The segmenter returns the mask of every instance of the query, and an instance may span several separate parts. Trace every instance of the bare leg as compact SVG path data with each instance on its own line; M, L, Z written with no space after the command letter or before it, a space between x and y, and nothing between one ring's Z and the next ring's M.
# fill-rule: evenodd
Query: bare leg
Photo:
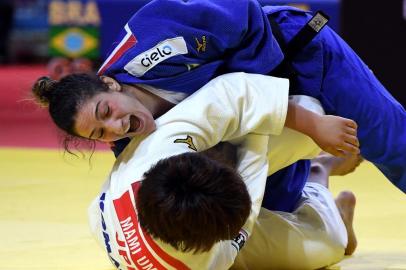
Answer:
M335 171L345 172L348 173L354 171L361 161L353 163L354 159L350 162L346 161L346 158L338 158L327 154L318 157L312 160L311 171L308 181L318 183L328 188L329 176ZM355 195L349 191L344 191L339 194L335 200L335 202L345 225L347 231L348 243L345 251L345 255L352 255L357 246L357 241L353 226L353 220L356 201ZM344 167L342 161L346 163Z
M317 161L312 160L311 163L311 167L310 174L307 181L311 182L315 182L324 186L328 189L329 183L329 177L331 169L331 167Z
M353 254L357 246L357 241L353 226L353 222L354 212L356 201L355 195L350 191L344 191L339 194L335 200L335 202L342 218L344 223L347 230L348 239L348 243L345 251L345 255L349 255Z
M330 171L330 176L342 176L352 172L358 167L363 160L363 158L359 155L348 154L344 157L335 157L330 154L325 152L321 152L320 155L312 160L312 164L315 164L319 163L324 166L328 167Z

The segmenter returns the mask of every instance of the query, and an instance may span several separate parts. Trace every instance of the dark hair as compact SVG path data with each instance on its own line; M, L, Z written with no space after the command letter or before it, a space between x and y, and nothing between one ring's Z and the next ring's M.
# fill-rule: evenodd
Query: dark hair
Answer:
M215 161L200 153L186 153L161 160L147 172L136 197L140 224L150 235L170 245L176 249L185 252L189 251L198 252L208 251L218 241L235 239L249 215L251 207L251 201L246 187L241 177L232 167Z
M99 93L108 91L108 87L100 78L95 75L87 74L72 74L62 78L59 82L46 77L39 78L33 86L32 91L37 101L44 107L48 107L49 113L56 125L68 134L65 139L64 144L66 150L69 142L73 140L73 137L78 137L74 129L75 118L78 110L81 105L90 98Z
M220 142L220 143L211 148L201 152L199 153L209 158L222 164L230 167L235 169L237 166L237 147L234 145L230 143L226 142Z

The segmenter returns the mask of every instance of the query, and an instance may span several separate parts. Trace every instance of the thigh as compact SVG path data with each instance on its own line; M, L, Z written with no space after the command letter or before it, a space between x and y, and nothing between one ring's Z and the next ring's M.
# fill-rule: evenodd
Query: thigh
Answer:
M347 244L347 235L346 230L331 193L324 187L315 183L307 183L298 207L293 213L289 213L277 211L272 211L262 208L260 214L249 239L237 258L233 269L318 269L337 262L341 260L344 256L344 250Z
M402 185L401 180L406 181L405 169L404 165L406 160L406 112L402 105L396 101L368 67L345 42L332 31L327 31L322 37L324 41L324 76L320 94L320 99L327 113L349 118L355 120L358 125L358 136L360 141L361 153L365 158L374 163L385 173L388 178L398 186ZM406 183L403 184L406 189Z

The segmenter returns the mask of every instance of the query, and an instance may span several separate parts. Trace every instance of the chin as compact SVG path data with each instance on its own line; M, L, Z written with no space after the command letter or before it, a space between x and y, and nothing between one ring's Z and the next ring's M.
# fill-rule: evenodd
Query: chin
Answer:
M151 124L151 128L150 126L145 133L145 134L149 134L153 132L157 129L155 124L153 124L152 126Z

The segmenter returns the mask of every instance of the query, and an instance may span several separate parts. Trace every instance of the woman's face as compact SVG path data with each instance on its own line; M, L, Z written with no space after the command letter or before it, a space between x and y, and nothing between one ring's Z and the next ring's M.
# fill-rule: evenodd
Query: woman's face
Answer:
M77 135L94 140L109 142L118 140L127 137L132 137L138 135L146 135L154 131L156 127L152 114L134 95L119 91L110 91L97 94L82 104L79 108L76 116L74 128Z

